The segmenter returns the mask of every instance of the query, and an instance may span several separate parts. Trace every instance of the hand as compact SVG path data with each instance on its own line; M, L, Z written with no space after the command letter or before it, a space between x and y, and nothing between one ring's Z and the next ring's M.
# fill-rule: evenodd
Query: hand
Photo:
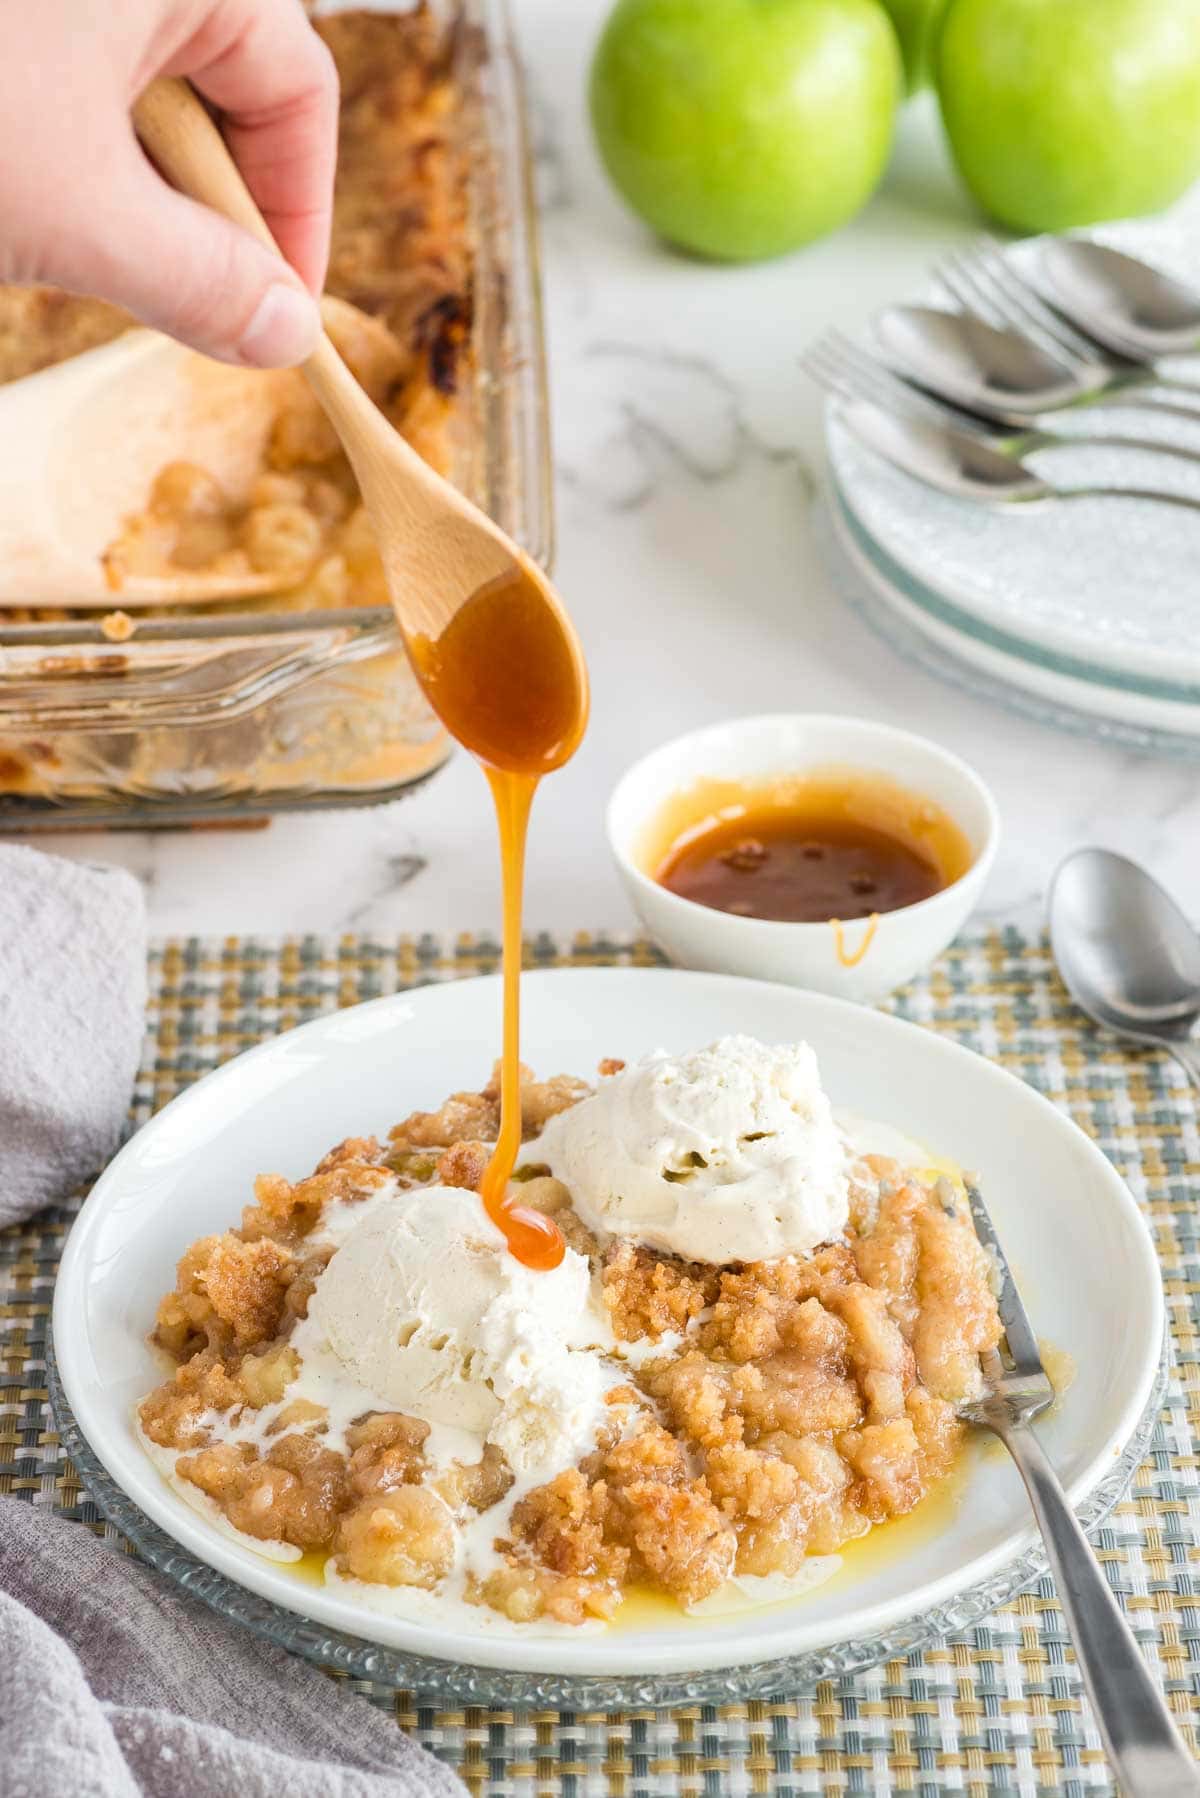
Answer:
M294 0L16 0L0 0L0 169L0 281L51 284L120 304L143 321L218 359L255 366L282 366L302 361L312 349L320 323L317 305L328 253L337 117L337 83L331 57ZM158 175L134 136L129 108L151 80L160 75L186 76L217 109L234 156L284 255L280 257L210 210L178 194Z

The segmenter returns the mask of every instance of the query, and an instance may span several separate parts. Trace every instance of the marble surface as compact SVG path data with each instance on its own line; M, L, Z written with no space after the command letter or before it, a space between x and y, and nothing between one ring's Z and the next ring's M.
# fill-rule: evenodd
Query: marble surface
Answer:
M821 460L818 396L798 370L799 353L829 323L852 328L882 302L918 288L935 256L980 228L946 165L928 101L909 107L886 184L862 216L840 234L785 261L746 268L705 267L657 246L608 191L590 142L582 98L586 62L606 0L515 0L534 95L558 491L558 581L585 638L594 684L593 725L581 753L539 796L531 842L527 921L532 929L622 928L632 921L606 854L602 816L607 795L626 763L667 737L706 721L771 708L854 712L915 727L967 756L996 791L1006 836L982 906L989 916L1037 924L1050 871L1065 851L1091 840L1143 857L1191 904L1200 868L1200 768L1146 759L1056 733L979 704L900 662L846 608L820 567L812 523ZM144 879L155 932L456 931L494 926L499 899L488 795L476 767L461 756L424 790L396 806L279 819L263 831L57 836L43 844L79 858L120 862Z

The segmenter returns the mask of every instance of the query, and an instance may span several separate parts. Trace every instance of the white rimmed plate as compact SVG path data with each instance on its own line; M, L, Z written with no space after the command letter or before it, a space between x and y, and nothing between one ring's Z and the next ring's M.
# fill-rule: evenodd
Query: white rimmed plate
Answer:
M851 1560L837 1582L789 1605L734 1618L678 1619L575 1636L475 1632L369 1613L225 1537L167 1487L136 1443L132 1407L160 1375L144 1337L179 1254L196 1237L234 1222L255 1173L268 1169L299 1177L341 1136L375 1131L485 1074L499 1033L499 982L471 980L382 999L313 1022L258 1047L198 1082L142 1129L99 1180L69 1238L55 1294L53 1333L64 1432L114 1519L194 1592L292 1647L372 1676L464 1696L623 1703L755 1690L869 1663L942 1629L962 1627L1040 1572L1027 1506L1013 1470L994 1453L974 1458L961 1502L934 1532L913 1534L901 1553ZM835 1104L889 1123L977 1172L1040 1332L1075 1361L1076 1377L1043 1439L1073 1498L1093 1520L1116 1498L1151 1424L1164 1325L1160 1278L1148 1233L1129 1192L1099 1150L1053 1106L1006 1072L933 1033L838 1000L752 981L674 971L600 969L536 973L526 978L523 1055L542 1072L591 1070L601 1055L634 1056L661 1045L677 1051L734 1031L813 1043Z
M1032 646L1007 642L955 608L892 561L865 529L834 482L821 520L825 544L840 589L887 640L943 678L953 679L1051 724L1129 743L1140 750L1192 758L1200 757L1200 703L1164 697L1158 684L1118 678L1104 671L1082 676Z

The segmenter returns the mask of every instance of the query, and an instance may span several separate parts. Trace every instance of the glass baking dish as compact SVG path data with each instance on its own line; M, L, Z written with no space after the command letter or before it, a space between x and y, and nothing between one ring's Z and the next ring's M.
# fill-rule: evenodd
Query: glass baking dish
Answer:
M275 812L393 800L438 770L450 747L412 677L390 610L373 608L254 613L243 614L144 618L128 642L111 642L98 621L6 624L0 609L0 829L7 831L85 825L155 826L263 817ZM465 154L473 292L471 344L451 433L452 479L545 567L553 556L552 496L536 227L521 75L506 0L444 0L433 9L454 33L456 135Z

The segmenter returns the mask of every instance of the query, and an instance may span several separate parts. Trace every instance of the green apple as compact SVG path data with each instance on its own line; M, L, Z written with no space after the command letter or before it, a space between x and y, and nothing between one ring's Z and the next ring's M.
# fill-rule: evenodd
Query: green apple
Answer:
M597 46L590 81L591 114L601 155L610 176L631 207L665 238L689 250L717 259L746 260L776 256L822 235L851 217L871 195L887 161L903 76L895 34L877 0L618 0Z
M928 85L932 74L932 58L935 32L945 8L946 0L881 0L892 21L901 45L908 93L912 95Z
M1200 0L951 0L936 41L935 74L945 124L960 171L983 209L1017 230L1051 232L1161 208L1176 198L1200 171Z

